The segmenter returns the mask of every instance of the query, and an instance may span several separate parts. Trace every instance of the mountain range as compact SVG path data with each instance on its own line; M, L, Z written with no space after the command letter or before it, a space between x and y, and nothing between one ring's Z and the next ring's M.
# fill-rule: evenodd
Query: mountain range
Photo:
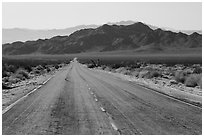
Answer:
M161 52L169 50L178 50L189 49L202 48L202 35L196 32L189 35L181 32L174 32L165 30L158 28L154 28L154 29L150 26L140 22L138 22L128 25L123 25L119 24L119 25L109 23L95 28L87 28L78 30L69 35L63 36L56 36L49 39L39 39L35 41L31 41L21 42L19 41L11 43L3 44L2 47L2 51L4 55L9 55L32 54L65 54L76 53L99 52L115 51L124 50L133 50L137 52Z
M30 40L46 39L51 38L55 36L60 36L69 35L74 32L81 29L90 28L96 28L100 26L101 25L97 25L91 24L93 25L80 25L63 29L54 29L36 30L32 29L16 28L5 29L4 27L2 30L2 42L3 44L7 43L11 43L16 41L20 41L24 42ZM202 34L202 31L200 30L177 30L170 28L160 28L164 30L169 30L175 32L181 32L187 34L191 34L194 32L198 32L196 33ZM106 23L109 25L130 25L136 23L135 21L127 20L129 21L111 22ZM147 24L150 28L154 30L159 28L159 27Z
M30 40L36 40L40 39L51 38L58 35L64 36L65 35L69 35L75 31L78 30L88 28L94 28L99 27L96 25L81 25L77 26L63 29L54 29L42 30L38 30L28 29L20 28L4 29L3 27L2 32L2 42L3 44L8 43L14 42L16 41L20 41L24 42Z

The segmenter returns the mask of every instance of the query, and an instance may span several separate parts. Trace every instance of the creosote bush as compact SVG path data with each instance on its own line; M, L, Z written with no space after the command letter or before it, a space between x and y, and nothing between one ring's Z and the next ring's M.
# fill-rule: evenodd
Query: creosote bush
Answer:
M189 87L194 87L198 86L202 87L202 75L200 74L192 74L190 75L186 78L185 85Z
M148 79L156 77L160 77L161 76L161 72L160 72L156 70L144 70L146 71L142 71L139 73L139 77L142 78L148 78Z
M35 69L39 70L43 70L44 69L41 65L37 65L39 66L35 67Z
M194 73L198 74L202 73L202 68L200 67L196 67L193 72Z
M179 82L184 83L186 79L187 75L187 73L182 71L177 71L179 72L175 72L175 76L174 76L176 81Z
M48 66L46 69L47 72L50 72L51 70Z
M29 78L29 74L28 73L25 69L21 68L19 68L15 73L15 77L21 79L28 79Z
M153 70L154 71L150 71L150 78L157 77L161 76L161 73L159 71Z
M59 69L59 67L56 63L55 68L55 69Z

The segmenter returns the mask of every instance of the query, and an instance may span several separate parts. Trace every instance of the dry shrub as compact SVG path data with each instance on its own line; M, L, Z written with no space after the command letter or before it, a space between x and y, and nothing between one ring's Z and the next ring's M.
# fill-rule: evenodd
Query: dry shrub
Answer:
M34 68L38 70L43 70L45 68L40 65L37 66Z
M126 75L130 75L131 74L130 70L127 69L129 68L121 67L121 70L119 67L119 70L118 68L116 72Z
M94 68L96 66L93 64L88 64L87 67L90 68Z
M192 74L190 75L186 78L185 85L189 87L194 87L198 86L202 87L202 75L200 74Z
M202 68L200 67L196 67L193 71L193 73L200 74L202 73Z
M179 82L184 83L186 79L187 75L187 73L182 71L177 71L176 73L175 71L175 76L174 76L176 81Z
M13 84L20 82L22 80L20 79L15 76L17 75L9 77L9 82L11 83L15 83ZM22 76L21 77L22 79Z
M33 72L35 74L41 74L41 71L36 69L34 69Z
M150 71L150 78L157 77L161 76L161 72L154 70L152 71Z
M138 71L132 71L131 74L132 76L139 77L139 73L141 72Z
M160 72L156 70L151 70L147 71L148 70L144 71L141 71L139 75L140 78L146 78L150 79L156 77L160 77L161 76L161 72Z
M123 67L120 67L114 70L118 73L121 73L125 70L127 69Z
M111 68L109 67L105 67L104 70L107 71L111 71Z
M47 72L50 72L51 70L48 66L46 69Z
M55 69L59 69L59 67L57 63L55 66Z
M28 73L25 69L21 68L20 68L16 71L15 76L15 77L21 79L21 80L24 79L28 79L29 78L29 74Z

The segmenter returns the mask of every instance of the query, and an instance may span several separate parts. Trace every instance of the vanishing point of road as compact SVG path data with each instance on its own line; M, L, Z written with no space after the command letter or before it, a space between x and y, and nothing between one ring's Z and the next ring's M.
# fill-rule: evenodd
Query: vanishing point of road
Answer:
M132 82L126 81L110 74L101 71L91 70L76 61L74 61L58 72L56 74L52 79L40 88L17 103L10 109L6 112L2 114L2 134L35 134L99 134L172 134L202 134L202 109L177 101L142 87Z

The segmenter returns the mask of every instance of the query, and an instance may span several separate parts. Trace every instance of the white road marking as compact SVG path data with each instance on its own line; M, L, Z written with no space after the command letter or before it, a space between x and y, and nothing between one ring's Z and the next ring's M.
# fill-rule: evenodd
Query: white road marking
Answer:
M19 114L21 115L17 115L19 116L15 118L11 123L12 124L22 116L22 114L23 114L36 102L37 98L35 98L35 99L24 111ZM10 128L9 125L6 129L6 130Z
M197 106L190 103L185 102L183 101L170 96L171 95L167 96L169 95L165 95L165 93L163 94L158 91L156 91L150 88L146 87L142 85L142 87L148 90L150 90L158 94L166 97L171 99L182 103L188 105L198 108L202 110L202 108ZM140 86L141 86L141 85L140 84Z
M118 129L116 125L112 122L110 122L112 127L113 127L114 130L118 131Z
M45 84L53 77L53 76L47 79L47 80L42 83Z
M34 92L42 86L41 84L40 86L39 86L36 88L32 90L32 91L20 98L18 100L11 104L3 110L2 109L2 114L6 113L8 111L15 105L22 100ZM51 79L51 78L54 76L50 77L47 81Z
M36 88L30 92L16 101L7 107L2 111L2 115L3 114L5 113L9 110L16 104L25 98L29 95L33 93L33 92L37 90Z
M47 81L45 81L44 80L43 85L46 84Z
M43 85L47 83L49 79L45 81L44 80Z
M105 109L102 107L100 107L101 111L105 112Z
M95 101L98 102L98 100L99 99L95 98Z
M36 88L38 89L42 87L43 86L41 85Z

